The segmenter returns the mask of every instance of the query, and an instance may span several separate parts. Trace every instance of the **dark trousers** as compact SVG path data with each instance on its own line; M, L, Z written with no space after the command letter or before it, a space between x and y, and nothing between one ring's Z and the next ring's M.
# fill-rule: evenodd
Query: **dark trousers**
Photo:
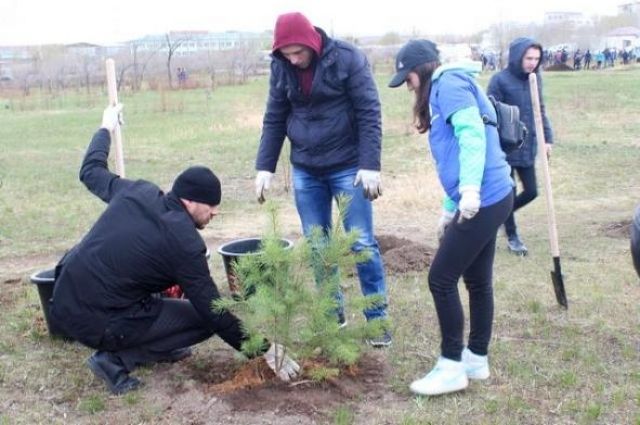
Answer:
M108 343L98 349L111 352L119 357L128 371L132 371L138 366L163 360L173 350L188 347L210 338L213 334L205 325L193 306L188 300L166 298L162 299L163 305L159 315L146 332L135 340L125 340L118 344Z
M468 348L478 355L486 355L491 335L494 305L493 300L492 275L497 230L504 222L512 208L514 194L510 193L504 199L493 205L480 209L473 219L458 222L458 212L445 232L442 241L431 265L428 278L430 290L434 300L439 321L442 339L441 348L442 356L460 362L463 346L464 315L458 290L458 280L462 276L469 294L470 314L470 331L468 341Z
M513 210L505 222L505 229L508 236L516 235L517 231L514 212L526 205L535 199L538 196L535 170L535 166L528 167L522 167L512 166L511 176L515 183L515 174L517 173L519 179L522 185L522 191L517 194L517 184L514 188L514 199Z

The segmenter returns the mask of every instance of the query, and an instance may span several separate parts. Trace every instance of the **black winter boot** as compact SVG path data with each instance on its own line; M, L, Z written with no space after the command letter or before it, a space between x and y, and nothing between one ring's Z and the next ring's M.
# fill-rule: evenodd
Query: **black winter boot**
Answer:
M87 364L95 376L99 378L105 382L109 389L114 394L123 394L136 389L141 385L141 381L134 377L129 376L129 373L119 358L115 354L104 351L97 351L88 359Z

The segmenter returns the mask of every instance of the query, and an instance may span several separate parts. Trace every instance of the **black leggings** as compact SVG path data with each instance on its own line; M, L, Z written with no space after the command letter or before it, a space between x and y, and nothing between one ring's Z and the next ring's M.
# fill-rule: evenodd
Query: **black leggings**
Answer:
M503 224L512 208L514 195L510 192L504 199L495 204L480 209L473 219L458 222L459 212L446 230L439 248L431 265L428 278L430 290L434 300L439 321L442 339L441 348L442 356L460 362L463 346L464 315L458 290L458 280L462 276L469 294L470 314L470 331L468 341L468 348L478 355L486 355L491 334L494 308L493 300L492 275L497 230Z
M190 346L208 339L214 334L205 325L193 306L188 300L163 298L163 306L159 315L145 334L132 346L112 352L122 360L127 370L132 371L137 366L158 361L164 358L173 350Z
M535 166L523 167L512 166L511 176L515 184L515 173L517 172L519 178L522 184L522 191L516 197L517 184L514 188L514 199L513 210L505 222L505 229L508 236L516 235L517 229L514 214L517 210L534 200L538 196L535 170Z

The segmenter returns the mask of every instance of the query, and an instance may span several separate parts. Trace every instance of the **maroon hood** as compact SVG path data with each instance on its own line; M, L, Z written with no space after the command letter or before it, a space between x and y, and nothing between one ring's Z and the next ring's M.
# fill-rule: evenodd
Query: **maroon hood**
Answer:
M302 14L298 12L293 12L280 15L277 19L274 32L274 40L272 50L273 54L279 49L286 46L294 44L298 44L306 46L310 48L319 56L322 50L322 38L308 19Z

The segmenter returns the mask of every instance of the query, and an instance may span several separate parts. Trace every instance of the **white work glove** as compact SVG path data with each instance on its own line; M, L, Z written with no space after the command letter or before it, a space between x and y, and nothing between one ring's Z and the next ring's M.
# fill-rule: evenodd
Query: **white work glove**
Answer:
M444 236L445 231L452 221L455 215L455 212L448 211L445 209L443 209L437 225L437 237L439 242L441 242Z
M268 365L274 372L279 379L286 382L294 378L296 378L300 370L300 366L295 361L285 354L285 347L280 344L272 343L268 351L262 355Z
M258 171L255 181L256 195L258 201L261 205L265 200L265 193L269 188L274 174L268 171Z
M467 186L460 188L461 198L458 205L458 208L460 211L461 218L466 219L472 219L476 215L480 208L480 199L479 188L476 186Z
M379 171L362 169L358 171L353 184L355 186L362 184L363 189L365 197L372 201L376 199L382 195L381 180Z
M123 106L120 102L114 106L109 106L104 110L101 128L107 129L108 131L113 132L118 125L123 123L122 118L122 112Z

